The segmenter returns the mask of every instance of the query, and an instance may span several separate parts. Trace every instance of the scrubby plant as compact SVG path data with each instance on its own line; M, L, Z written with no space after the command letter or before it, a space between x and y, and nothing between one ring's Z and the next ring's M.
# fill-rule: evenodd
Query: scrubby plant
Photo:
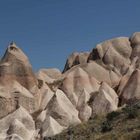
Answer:
M138 115L138 110L136 106L128 106L122 110L126 111L124 112L128 114L127 115L128 119L133 119L137 117Z
M111 121L112 120L121 114L119 113L121 112L115 111L108 113L107 116L107 120Z
M101 126L101 132L103 132L104 133L112 130L112 127L110 121L107 120L103 122Z

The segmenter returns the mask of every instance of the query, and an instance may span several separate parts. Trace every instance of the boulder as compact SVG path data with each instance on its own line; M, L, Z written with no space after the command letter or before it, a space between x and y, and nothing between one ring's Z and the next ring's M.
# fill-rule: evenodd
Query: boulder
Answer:
M80 96L79 97L77 105L77 109L79 112L79 117L81 121L89 121L87 120L91 117L92 111L92 110L90 106L88 104L90 97L90 95L84 88Z
M93 116L98 115L103 115L109 113L109 112L117 110L118 106L118 97L115 91L104 82L103 81L100 87L99 92L93 101L92 106L91 104L92 110L92 114Z
M61 125L67 127L67 126L79 124L81 122L78 117L78 112L70 101L67 97L62 91L58 89L54 95L53 97L48 104L46 108L47 112L47 116L48 115L52 117Z
M48 115L42 125L41 130L42 137L50 137L62 132L65 128L66 130L66 128L60 125L53 117L49 116Z
M131 75L124 88L123 91L122 91L120 96L121 100L121 104L128 103L132 101L139 100L140 98L140 85L139 87L140 83L140 70L138 69L136 69Z

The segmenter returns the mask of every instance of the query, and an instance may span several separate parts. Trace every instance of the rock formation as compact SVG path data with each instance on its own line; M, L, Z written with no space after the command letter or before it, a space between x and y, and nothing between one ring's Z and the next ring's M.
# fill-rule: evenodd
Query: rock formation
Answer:
M136 31L130 38L126 37L120 37L105 41L97 45L91 52L73 53L67 60L62 74L58 69L40 69L35 75L27 56L23 52L13 41L8 47L0 62L0 140L42 140L46 137L50 137L59 133L66 129L72 125L76 125L83 122L96 115L105 115L110 112L116 110L121 106L125 104L130 104L130 103L140 99L140 90L139 86L140 82L140 33Z

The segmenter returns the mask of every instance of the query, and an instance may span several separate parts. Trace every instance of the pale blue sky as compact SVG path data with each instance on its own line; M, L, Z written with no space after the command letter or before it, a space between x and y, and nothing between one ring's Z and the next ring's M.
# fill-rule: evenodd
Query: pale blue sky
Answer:
M36 71L40 68L45 68L54 67L58 68L62 70L64 66L66 59L72 52L77 51L90 51L98 43L107 39L120 36L129 36L136 31L140 31L140 0L0 0L0 55L3 54L9 42L13 40L16 42L19 47L23 49L26 54L27 54L34 69Z

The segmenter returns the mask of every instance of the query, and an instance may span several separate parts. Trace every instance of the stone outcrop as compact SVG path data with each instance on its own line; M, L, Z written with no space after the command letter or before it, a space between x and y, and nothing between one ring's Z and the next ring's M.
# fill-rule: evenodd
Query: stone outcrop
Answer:
M78 117L78 111L76 109L67 97L61 90L57 90L56 92L48 104L46 108L47 111L47 115L49 115L53 117L57 122L63 126L68 127L69 125L73 125L77 124L81 122Z
M140 81L140 70L136 69L132 74L124 87L123 91L122 91L120 96L121 98L121 104L127 103L128 101L128 103L134 100L139 100L140 98L140 85L139 87Z
M74 53L68 58L62 73L57 69L40 69L35 75L28 58L21 49L17 47L15 43L12 42L8 47L0 62L0 140L41 140L60 133L72 125L76 125L85 121L88 121L90 117L93 117L97 115L103 115L116 110L123 105L140 100L140 87L139 89L140 81L140 33L136 31L130 38L126 37L121 37L108 40L98 44L91 52Z
M0 81L2 84L6 84L7 81L10 81L15 80L19 82L22 85L29 90L32 90L33 87L37 85L37 81L34 74L32 70L31 64L29 62L27 57L22 51L22 50L17 47L15 43L12 42L8 47L4 55L1 60L0 65Z
M68 70L74 66L80 64L86 64L89 56L89 52L80 53L74 52L76 53L72 53L67 60L63 71L64 72Z
M109 113L109 112L117 110L118 106L118 97L115 91L104 82L103 81L100 87L99 92L93 101L92 106L91 104L92 108L92 112L93 110L92 114L93 116L97 115L101 115L101 114L103 115Z
M123 37L119 37L121 38L117 38L106 41L97 45L96 48L96 54L97 52L96 56L98 53L98 59L102 60L103 64L104 64L110 69L114 71L115 71L120 74L124 74L126 71L130 63L130 58L132 50L131 46L130 45L129 38ZM90 55L89 60L94 60L95 54L94 55L95 48ZM95 60L96 62L96 57Z
M47 116L45 120L42 125L41 129L42 137L46 137L44 136L50 137L55 135L61 132L65 129L66 129L66 128L60 125L55 119L50 116Z
M29 111L25 110L21 105L17 110L10 114L0 120L0 137L4 137L2 138L4 139L11 136L11 135L15 134L18 136L16 137L21 137L23 139L31 140L29 139L33 138L35 130L35 124L32 118L28 112Z

